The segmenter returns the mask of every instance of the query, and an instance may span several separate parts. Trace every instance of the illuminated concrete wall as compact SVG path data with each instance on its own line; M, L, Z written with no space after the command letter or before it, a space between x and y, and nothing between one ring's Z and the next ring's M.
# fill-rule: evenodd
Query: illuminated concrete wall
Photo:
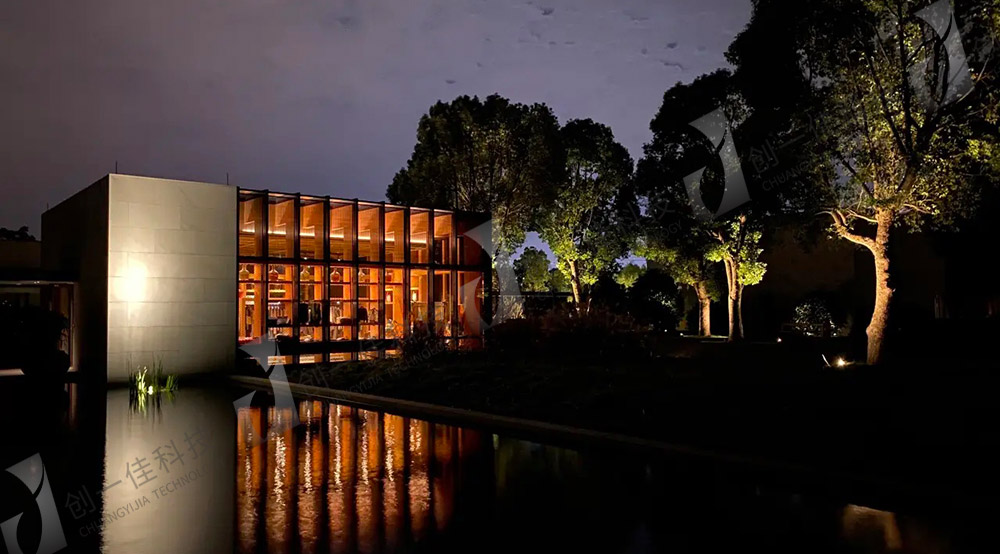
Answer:
M187 374L226 370L233 367L235 356L237 279L237 189L231 186L111 174L108 188L107 373L109 382L121 382L139 366L153 366L161 360L166 373Z

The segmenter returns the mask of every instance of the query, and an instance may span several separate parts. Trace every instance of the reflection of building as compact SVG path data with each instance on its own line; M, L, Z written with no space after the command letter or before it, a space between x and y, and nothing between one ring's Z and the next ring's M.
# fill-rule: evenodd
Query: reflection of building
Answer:
M287 363L314 363L391 355L406 334L425 329L442 337L449 348L473 348L479 345L483 317L483 276L489 261L481 246L465 235L488 220L481 215L291 194L247 191L231 186L111 174L43 214L43 266L72 276L80 285L73 312L79 329L80 366L106 373L110 381L124 381L136 367L161 362L167 372L181 374L230 369L236 361L235 345L276 339Z
M300 430L280 425L280 409L255 407L241 408L238 413L237 444L237 550L241 552L321 552L392 552L426 540L446 530L454 519L460 492L471 490L469 481L492 474L492 436L481 432L315 401L299 402ZM266 433L268 441L260 445L254 438L255 433Z

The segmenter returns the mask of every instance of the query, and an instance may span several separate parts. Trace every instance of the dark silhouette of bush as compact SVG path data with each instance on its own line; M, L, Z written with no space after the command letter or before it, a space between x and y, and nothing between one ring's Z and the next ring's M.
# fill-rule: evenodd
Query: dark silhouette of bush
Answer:
M69 321L59 313L34 306L19 307L8 306L0 308L0 366L18 367L30 378L45 381L59 381L71 365L69 355L61 350L60 346L69 327Z

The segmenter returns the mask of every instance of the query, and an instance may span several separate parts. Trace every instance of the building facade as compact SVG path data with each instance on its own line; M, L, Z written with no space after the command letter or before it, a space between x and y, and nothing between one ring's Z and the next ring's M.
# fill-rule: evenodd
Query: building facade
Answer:
M124 382L138 367L162 364L164 371L180 375L232 370L240 349L260 344L276 346L271 362L310 364L398 355L401 339L412 333L435 333L446 348L479 348L486 314L483 275L489 275L489 259L480 244L488 240L488 216L395 206L384 203L239 189L235 186L110 174L42 215L42 266L74 277L78 291L73 301L78 368L96 378L104 375L109 382Z
M397 206L388 204L263 191L239 190L238 340L241 344L277 341L280 352L273 357L272 363L299 363L336 362L399 355L399 341L411 333L427 333L439 336L445 349L479 349L484 319L484 275L488 275L488 257L472 231L489 224L486 217L475 214Z

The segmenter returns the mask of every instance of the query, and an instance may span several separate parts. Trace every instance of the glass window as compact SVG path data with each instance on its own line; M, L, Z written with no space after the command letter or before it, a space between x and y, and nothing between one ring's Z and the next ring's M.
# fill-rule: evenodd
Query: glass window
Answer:
M485 258L485 253L482 245L467 234L477 227L480 223L467 216L457 216L456 220L458 239L458 264L469 266L483 266ZM480 240L485 240L489 233L484 233Z
M323 338L323 306L325 298L324 287L324 267L319 265L302 265L299 275L298 319L299 325L299 340L303 343L321 342Z
M458 294L459 298L458 313L459 336L467 337L471 336L476 337L480 336L482 331L483 311L483 294L484 288L483 273L477 272L459 271L458 276Z
M386 207L385 216L385 261L392 263L403 263L405 254L404 233L404 211L402 208Z
M376 267L360 267L358 275L358 306L357 317L359 324L359 339L378 339L380 324L379 301L382 295L381 288L380 269Z
M294 251L294 236L295 232L294 223L294 198L281 195L271 195L269 199L268 214L269 219L268 238L268 257L283 258L292 258Z
M352 267L335 265L330 267L330 308L329 315L331 327L330 332L330 341L336 341L353 340L354 316L354 302L353 291L354 275Z
M268 302L267 325L269 330L286 327L290 329L287 335L291 335L290 328L293 324L293 314L295 266L287 264L269 264L268 269L267 281L268 295L267 302Z
M360 204L358 211L358 256L360 261L380 261L381 228L378 205L364 204Z
M428 283L428 271L421 269L414 269L410 271L410 295L409 299L410 303L410 327L412 332L427 331L429 322L428 301L429 284Z
M410 237L411 263L418 264L429 264L428 243L429 217L429 210L411 209L410 218Z
M452 271L443 270L434 272L434 322L435 330L438 335L449 337L453 335L454 312L455 306L452 291Z
M353 203L338 201L331 201L330 210L330 228L329 232L330 250L330 256L332 260L352 261L353 249Z
M264 230L263 219L263 196L246 193L240 193L239 218L239 255L256 257L263 256L263 234Z
M384 317L385 339L396 339L403 338L405 326L404 321L404 308L405 304L404 287L404 269L385 269L385 312Z
M452 253L453 249L452 235L453 225L453 216L449 213L434 216L434 258L436 263L441 264L451 264L453 257Z
M299 245L300 259L323 259L323 240L324 204L322 200L310 198L302 198L300 204L299 227L300 247Z
M268 356L268 365L290 364L293 363L293 356L287 353L291 351L290 344L292 341L292 327L277 327L268 329L268 336L270 340L274 340L277 344L278 351L278 355L274 355Z
M261 264L239 264L238 280L239 284L238 297L238 338L240 345L259 339L263 336L263 310L261 306L264 300L261 296L262 286L262 273Z

